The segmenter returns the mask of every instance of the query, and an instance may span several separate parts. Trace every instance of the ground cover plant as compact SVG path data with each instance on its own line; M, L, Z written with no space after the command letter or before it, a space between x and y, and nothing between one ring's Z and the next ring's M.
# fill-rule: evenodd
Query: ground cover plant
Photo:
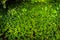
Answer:
M59 23L60 25L59 18L60 18L59 13L60 7L60 3L58 2L53 1L53 3L49 3L52 1L50 1L47 3L46 4L47 0L28 0L28 3L27 0L26 1L24 0L25 1L19 4L13 5L15 4L11 5L13 4L9 5L7 11L6 9L2 10L1 8L0 13L0 40L60 40L60 28L59 30L60 26Z

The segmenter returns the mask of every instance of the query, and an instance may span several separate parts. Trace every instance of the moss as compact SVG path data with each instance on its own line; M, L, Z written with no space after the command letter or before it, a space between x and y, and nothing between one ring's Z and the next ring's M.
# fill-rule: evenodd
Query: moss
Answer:
M56 40L60 39L59 36L57 37L58 32L57 34L58 30L57 29L57 11L55 7L54 9L55 6L51 4L46 5L48 4L34 4L36 5L32 4L32 6L29 2L29 4L25 3L23 5L19 5L14 8L11 9L10 7L8 10L7 15L4 16L3 21L3 25L1 26L3 26L1 30L2 32L3 33L4 33L6 38L8 38L8 40L16 40L14 39L21 40L19 39L24 40L29 40L27 39L31 40L35 40L33 39L38 40L45 40L43 39L50 40ZM38 6L38 7L37 8L37 6ZM60 34L59 33L59 35L60 35Z
M60 29L59 31L60 26L59 28L58 26L60 22L59 21L60 16L59 15L60 5L59 7L60 4L56 2L57 3L50 3L52 1L49 2L46 0L32 0L31 2L31 0L28 2L24 2L16 5L8 6L7 12L6 10L1 12L0 10L0 36L1 38L3 34L4 38L4 39L9 40L60 40ZM44 3L44 2L48 2L48 3ZM33 3L34 2L36 3Z

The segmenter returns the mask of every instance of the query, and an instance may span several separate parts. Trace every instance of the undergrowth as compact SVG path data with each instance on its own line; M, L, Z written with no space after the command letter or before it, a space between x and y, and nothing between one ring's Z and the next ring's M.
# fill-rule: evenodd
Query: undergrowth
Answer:
M19 4L8 6L8 10L6 11L6 8L4 11L6 12L1 11L0 12L0 39L3 40L1 39L8 40L60 40L60 32L59 28L60 28L58 25L59 24L59 20L60 16L59 15L58 17L60 8L58 3L46 3L48 4L44 3L38 3L40 2L36 3L32 3L24 2L21 4ZM4 14L5 13L7 14Z

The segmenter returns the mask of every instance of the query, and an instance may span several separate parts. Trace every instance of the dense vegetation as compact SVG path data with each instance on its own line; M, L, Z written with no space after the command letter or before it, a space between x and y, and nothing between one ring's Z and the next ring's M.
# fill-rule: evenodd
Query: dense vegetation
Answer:
M10 1L6 0L1 0L0 3L1 4L0 7L0 40L60 40L60 13L59 15L60 11L59 13L60 9L60 5L59 0L24 0L20 1L20 3L18 3L19 1L16 0L12 2L12 0L11 1L9 0ZM4 2L4 4L1 3Z

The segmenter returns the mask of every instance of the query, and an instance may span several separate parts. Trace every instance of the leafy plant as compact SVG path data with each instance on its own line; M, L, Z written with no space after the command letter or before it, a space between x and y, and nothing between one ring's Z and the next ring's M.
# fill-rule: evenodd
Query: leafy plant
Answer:
M36 5L32 4L28 3L30 4L26 3L22 4L24 5L19 5L14 8L11 9L10 7L7 13L7 16L6 14L2 20L3 21L3 25L0 27L2 32L0 33L4 33L6 39L7 37L8 39L9 40L16 40L14 39L21 40L35 40L33 39L38 40L56 40L60 39L59 36L56 35L59 35L60 35L60 34L58 34L57 23L57 12L56 8L53 7L57 7L51 4L46 5L48 4L34 4Z

